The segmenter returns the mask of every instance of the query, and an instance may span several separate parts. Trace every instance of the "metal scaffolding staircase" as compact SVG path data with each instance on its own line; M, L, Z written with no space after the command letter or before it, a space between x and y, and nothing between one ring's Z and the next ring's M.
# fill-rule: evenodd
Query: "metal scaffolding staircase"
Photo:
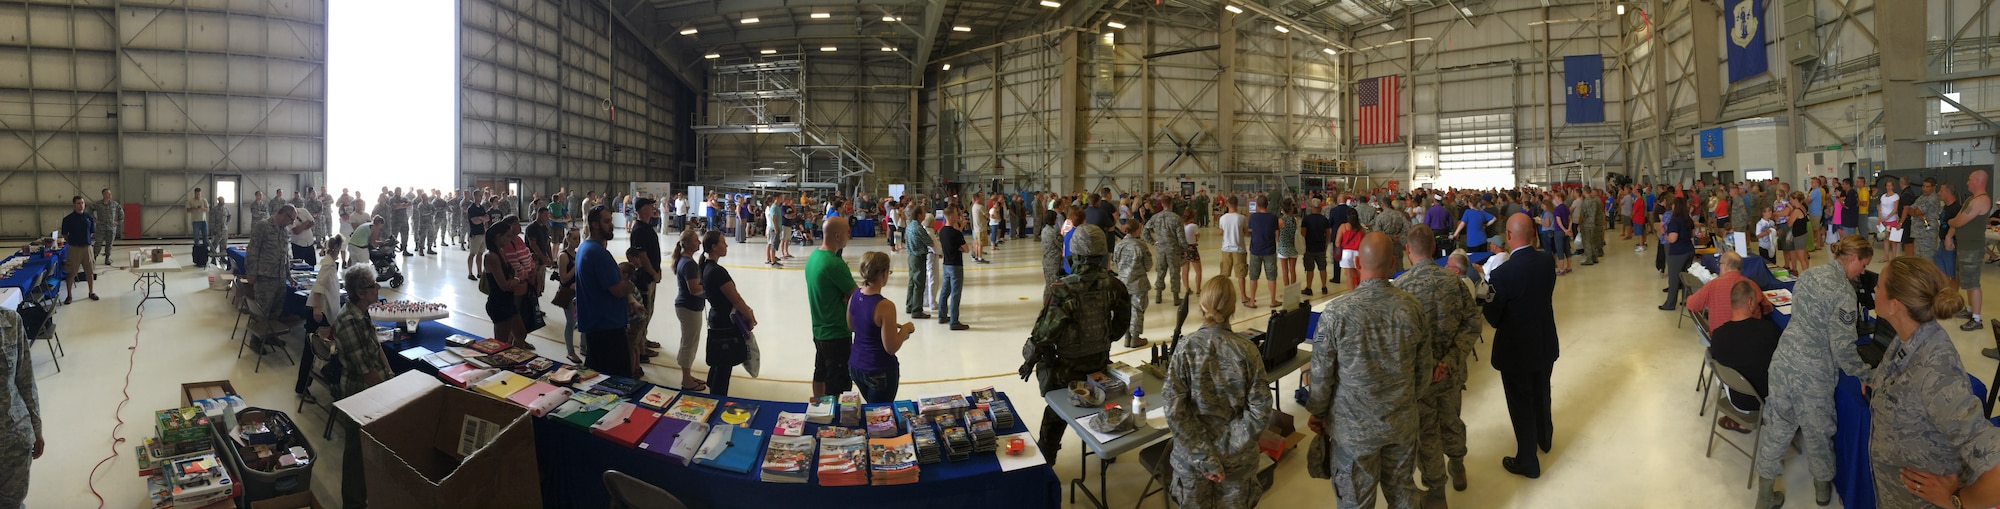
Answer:
M794 139L784 147L800 159L797 167L780 178L771 172L754 170L748 174L724 175L723 180L744 179L752 183L767 183L780 179L791 185L828 184L838 185L854 182L857 177L874 171L875 162L852 140L810 120L806 115L805 70L803 55L791 54L742 58L716 62L710 74L710 85L704 122L693 127L702 142L696 148L703 168L710 168L706 139L712 136L790 134ZM824 158L828 164L813 165L814 158ZM749 154L754 160L763 154Z

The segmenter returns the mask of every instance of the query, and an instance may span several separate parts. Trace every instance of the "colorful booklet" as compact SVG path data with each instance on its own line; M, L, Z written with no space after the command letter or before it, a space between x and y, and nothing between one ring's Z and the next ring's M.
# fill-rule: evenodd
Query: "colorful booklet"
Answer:
M829 395L816 398L810 402L805 415L808 422L819 424L833 424L836 402L835 396Z
M816 450L814 437L806 436L774 436L771 440L763 459L760 479L766 482L787 483L805 483L808 479Z
M661 386L653 386L646 394L637 401L638 405L657 410L667 410L667 406L678 396L678 392Z
M844 438L824 438L820 440L817 470L820 486L863 486L869 483L867 476L868 460L868 445L862 437L848 437Z
M894 407L887 405L869 407L866 412L867 418L867 436L874 438L888 438L901 434L896 421Z
M909 484L918 481L917 455L911 438L908 434L891 438L869 438L869 463L873 472L872 485L884 485Z
M682 395L671 404L665 411L667 417L693 422L708 422L710 414L714 412L718 402L712 398L691 393Z
M733 425L740 427L747 427L754 419L759 409L759 405L740 401L730 401L723 404L716 413L716 423Z
M780 412L773 431L775 436L790 436L794 437L804 435L803 431L806 420L805 414L793 412Z

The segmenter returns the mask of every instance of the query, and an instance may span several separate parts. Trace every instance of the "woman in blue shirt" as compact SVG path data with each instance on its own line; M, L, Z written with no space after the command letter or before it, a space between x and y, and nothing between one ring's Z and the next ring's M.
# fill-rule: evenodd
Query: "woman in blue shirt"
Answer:
M1661 232L1668 276L1667 301L1658 308L1667 311L1675 311L1681 294L1685 291L1691 294L1691 290L1684 288L1681 283L1681 274L1685 272L1692 260L1694 252L1693 241L1692 218L1686 201L1681 198L1672 198L1668 203L1668 212L1662 226Z

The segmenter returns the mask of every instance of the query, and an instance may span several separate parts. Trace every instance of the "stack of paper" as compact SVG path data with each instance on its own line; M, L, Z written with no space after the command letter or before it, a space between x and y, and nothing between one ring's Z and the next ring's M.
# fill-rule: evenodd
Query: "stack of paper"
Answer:
M892 438L874 438L869 440L869 461L873 473L872 478L872 485L888 485L911 484L918 481L918 468L914 446L909 434Z
M862 437L848 437L844 438L825 438L820 440L818 466L819 484L823 486L861 486L870 484L867 477L868 459L868 445Z
M766 482L785 483L804 483L808 480L816 451L814 438L807 436L774 436L766 451L763 460L760 479Z

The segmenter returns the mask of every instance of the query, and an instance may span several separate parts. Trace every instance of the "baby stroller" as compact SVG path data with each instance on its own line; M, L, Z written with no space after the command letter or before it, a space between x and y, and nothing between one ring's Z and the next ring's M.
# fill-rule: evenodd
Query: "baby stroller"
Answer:
M397 242L393 240L386 240L369 249L369 258L377 277L378 282L388 282L391 288L400 288L405 279L396 264L396 259L399 251Z

